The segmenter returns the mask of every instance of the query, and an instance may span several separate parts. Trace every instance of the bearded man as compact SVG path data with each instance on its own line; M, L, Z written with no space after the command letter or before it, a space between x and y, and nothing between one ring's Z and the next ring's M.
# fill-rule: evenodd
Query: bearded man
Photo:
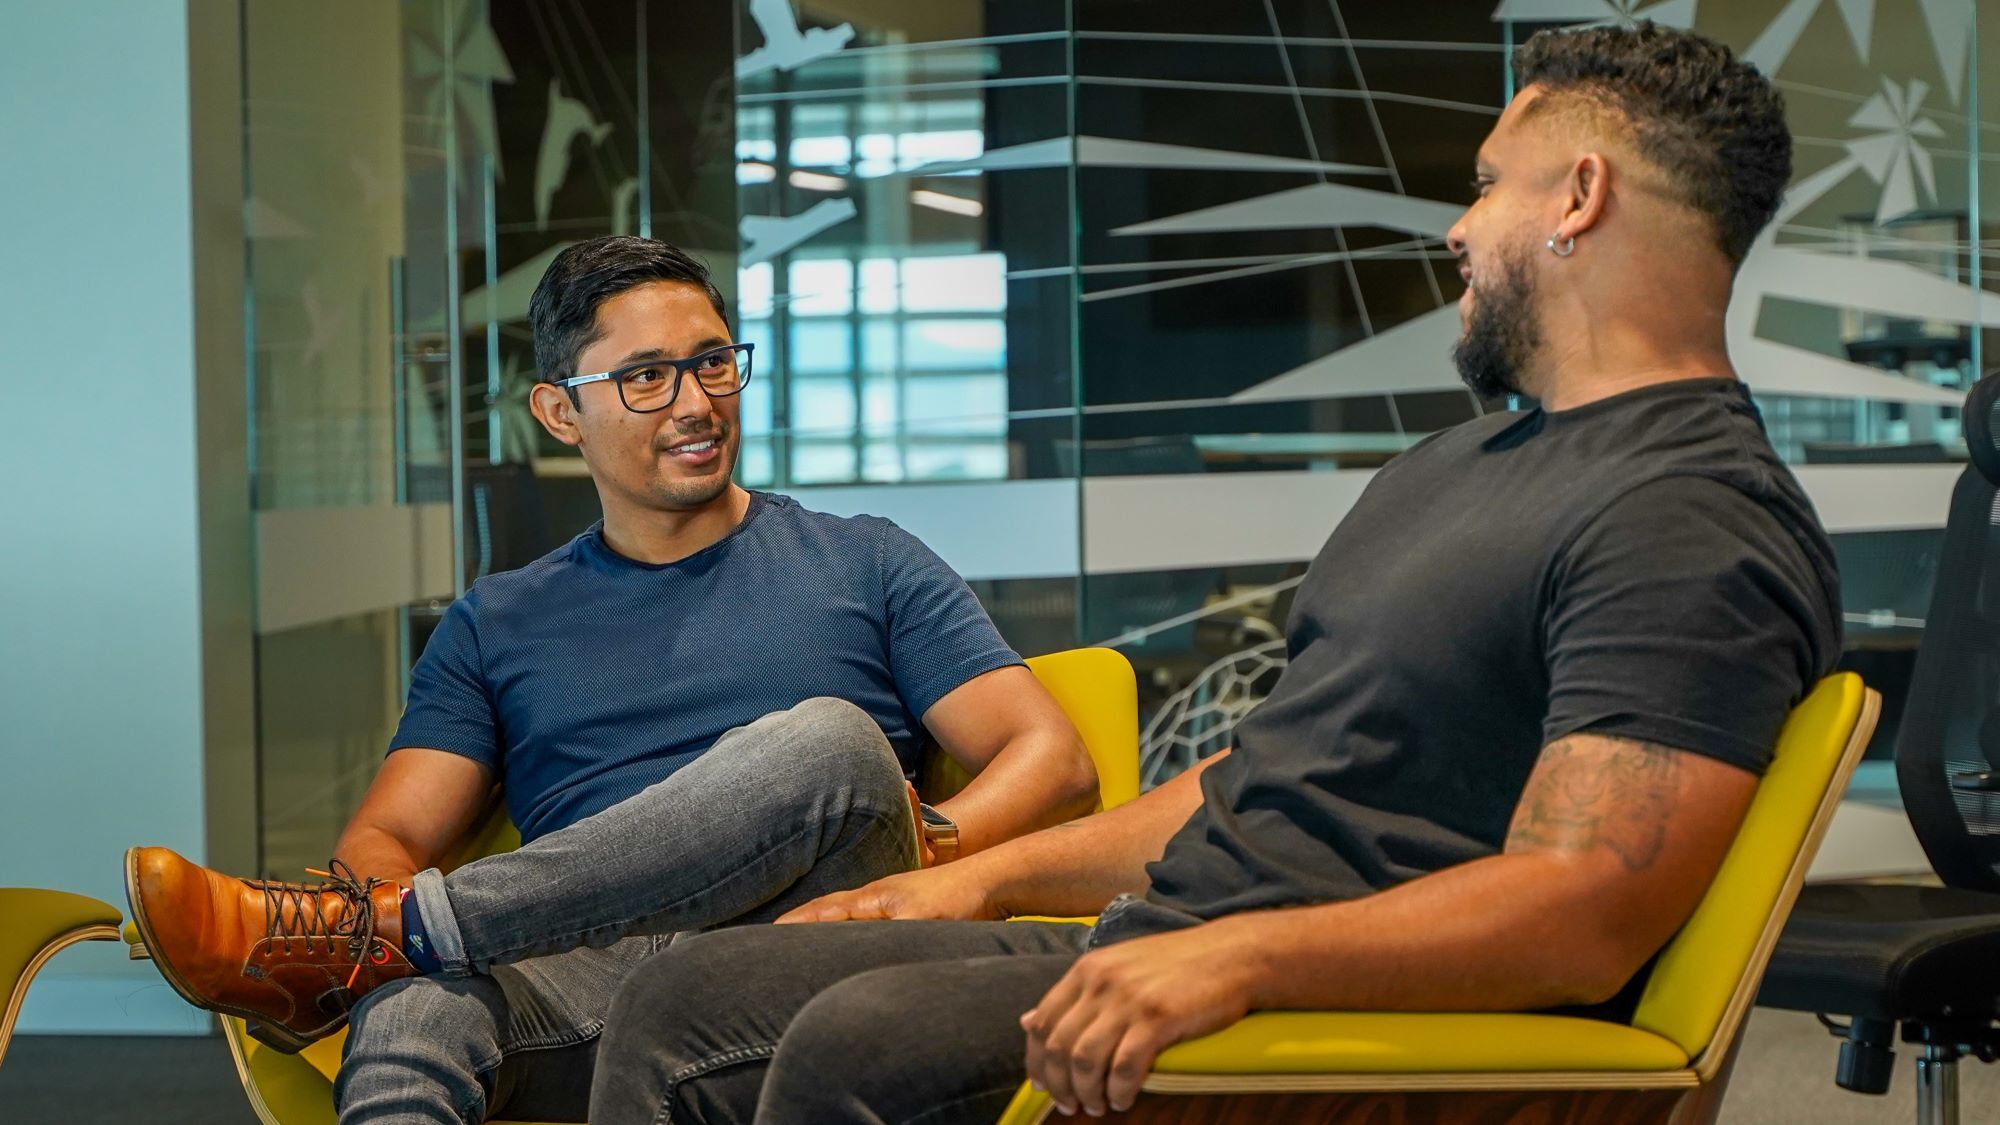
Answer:
M1516 59L1521 88L1477 154L1477 199L1448 235L1466 281L1457 364L1475 390L1535 399L1534 410L1489 415L1430 437L1380 471L1307 572L1288 626L1290 662L1267 700L1237 727L1233 750L1113 811L1024 837L948 867L896 875L807 905L779 921L814 922L700 936L640 966L615 1002L592 1093L592 1122L991 1122L1025 1075L1046 1088L1063 1113L1126 1109L1159 1051L1263 1009L1572 1010L1616 1020L1629 1015L1651 959L1692 912L1731 842L1789 710L1832 665L1841 646L1836 575L1827 538L1730 364L1723 327L1734 274L1789 180L1791 147L1779 96L1757 72L1700 35L1645 25L1536 35ZM1095 926L997 918L1098 914Z

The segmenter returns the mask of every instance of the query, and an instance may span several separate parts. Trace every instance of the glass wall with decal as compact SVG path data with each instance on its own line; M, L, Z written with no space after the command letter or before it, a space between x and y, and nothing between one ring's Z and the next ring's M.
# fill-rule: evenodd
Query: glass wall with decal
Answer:
M1774 75L1791 106L1798 171L1783 213L1746 261L1729 322L1732 349L1779 445L1840 537L1854 663L1895 697L1921 630L1958 443L1955 405L1997 338L1983 222L2000 200L1980 170L1993 160L1995 25L1967 0L1492 0L1484 4L1388 5L1336 0L733 0L730 5L375 0L333 8L246 3L246 193L258 531L261 762L267 868L319 861L376 765L398 712L408 667L443 607L473 579L532 560L596 519L595 493L575 453L544 436L524 408L533 370L525 301L553 253L581 237L623 231L671 239L710 261L759 364L744 404L743 483L797 494L811 508L894 517L965 574L1011 641L1026 653L1109 642L1140 667L1151 779L1218 747L1282 666L1290 588L1375 470L1425 435L1492 409L1461 386L1448 360L1460 287L1442 237L1467 200L1472 154L1510 96L1509 50L1541 27L1648 18L1715 34Z
M1797 140L1796 179L1783 213L1746 261L1729 323L1731 348L1782 453L1796 468L1835 532L1848 580L1849 661L1898 697L1925 614L1946 494L1963 453L1955 415L1997 311L1980 266L1978 56L1971 0L1745 0L1509 0L1467 5L1367 5L1321 0L901 4L764 0L740 10L738 179L743 217L745 317L779 341L766 452L746 462L748 479L895 516L954 550L1007 633L1025 650L1113 642L1141 667L1152 778L1218 746L1282 664L1288 590L1375 469L1425 434L1507 404L1476 400L1448 363L1459 286L1442 237L1467 200L1472 154L1512 92L1511 48L1545 27L1653 19L1715 35L1773 75L1788 99ZM1050 484L1075 481L1074 571L1052 576L1021 557L1023 539L1057 540L1070 513ZM1043 518L1009 525L1011 496Z
M810 233L787 264L745 267L746 302L774 291L791 351L772 371L798 392L774 405L769 481L780 487L873 482L872 507L899 515L915 481L948 480L988 504L1047 474L1078 480L1075 582L986 571L1016 545L972 504L908 508L926 535L987 535L959 559L1024 648L1111 641L1135 657L1148 689L1151 757L1163 773L1216 744L1281 662L1286 591L1375 468L1423 435L1492 408L1462 389L1448 363L1458 289L1441 237L1464 203L1471 155L1510 94L1509 49L1542 27L1644 18L1694 27L1730 43L1776 77L1792 104L1799 177L1784 214L1747 262L1731 323L1732 347L1774 433L1841 535L1857 663L1881 680L1904 676L1925 603L1954 449L1955 404L1978 362L1975 326L1991 318L1973 254L1972 5L1959 0L1832 4L1787 0L1702 7L1686 0L1512 0L1492 5L1396 6L1272 0L1242 5L1076 1L1035 22L979 23L1012 4L929 5L914 35L899 5L798 3L773 35L774 4L745 7L738 164L746 226L783 221ZM922 386L923 360L891 352L885 293L899 253L966 270L953 300L978 301L1002 275L1009 307L1056 288L1042 272L1065 263L1024 248L1057 247L1066 232L1075 305L1065 340L1060 317L996 317L991 372L1005 371L1010 419L984 438L1009 447L935 469L892 454L888 434L934 423L892 388ZM932 233L854 221L852 198L866 192L912 214L940 204L963 211L955 245L986 251L985 266L954 266ZM1048 367L1015 362L1024 347L1049 356L1060 341L1074 348L1074 427L1050 426L1033 389ZM1072 76L1066 136L1054 111L1023 132L1018 104L1054 74L1064 46ZM959 103L919 157L888 123L914 109ZM936 398L970 426L985 415L968 379ZM1024 195L1041 203L1026 214L994 206ZM943 315L970 328L976 308Z
M727 10L639 2L491 4L481 0L373 0L340 6L245 3L245 228L250 281L248 351L256 525L259 775L263 868L295 877L300 865L320 866L379 764L402 705L409 667L448 602L480 576L531 562L596 519L596 497L572 452L544 437L525 407L533 370L526 301L547 262L565 244L622 231L668 238L710 259L726 292L735 279L733 21Z
M441 309L442 248L441 217L413 204L413 186L435 180L443 142L409 122L409 104L443 79L406 62L406 14L398 5L331 7L253 4L243 6L247 366L253 505L255 509L259 798L266 870L322 866L333 834L367 783L400 704L400 607L425 596L451 596L450 505L407 503L405 464L448 465L442 419L419 394L412 419L399 360L402 309ZM443 364L411 369L443 386Z
M1815 498L1834 538L1842 573L1848 650L1844 661L1884 691L1887 705L1869 757L1888 757L1935 581L1948 494L1966 459L1958 407L1978 373L1992 366L1993 328L2000 326L1978 200L1987 187L1981 151L1991 158L1994 109L1981 103L1981 53L1977 5L1949 0L1876 0L1842 4L1787 2L1702 7L1693 25L1730 43L1772 77L1784 94L1795 142L1795 176L1780 214L1744 263L1730 322L1732 352L1766 415L1775 442ZM1885 765L1864 767L1863 785L1894 786Z

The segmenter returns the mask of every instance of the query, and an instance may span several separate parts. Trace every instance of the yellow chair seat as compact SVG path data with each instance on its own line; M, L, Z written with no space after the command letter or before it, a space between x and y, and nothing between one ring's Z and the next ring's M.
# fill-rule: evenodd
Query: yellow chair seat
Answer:
M1395 1012L1270 1012L1253 1014L1223 1031L1167 1049L1156 1062L1155 1074L1367 1074L1630 1071L1671 1071L1686 1067L1690 1060L1682 1049L1664 1037L1624 1025L1576 1017L1493 1013L1447 1014Z
M4 1055L28 985L46 962L63 949L82 941L116 939L122 915L115 907L95 899L67 892L34 888L0 888L0 1058Z
M70 940L109 939L123 920L119 911L108 903L68 892L33 888L0 888L0 959L0 984L9 992L24 984L23 973L39 959L50 944Z

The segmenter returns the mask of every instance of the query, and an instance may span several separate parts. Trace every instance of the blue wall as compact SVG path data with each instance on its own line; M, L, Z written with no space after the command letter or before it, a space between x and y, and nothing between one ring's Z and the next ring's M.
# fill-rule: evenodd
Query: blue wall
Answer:
M0 885L56 886L123 904L119 859L128 843L162 843L199 858L203 845L200 607L197 533L187 17L184 4L145 0L69 0L7 6L0 42L0 383L9 408L0 462ZM29 994L20 1030L132 1031L200 1029L206 1021L174 997L149 964L128 962L117 944L93 943L57 957Z

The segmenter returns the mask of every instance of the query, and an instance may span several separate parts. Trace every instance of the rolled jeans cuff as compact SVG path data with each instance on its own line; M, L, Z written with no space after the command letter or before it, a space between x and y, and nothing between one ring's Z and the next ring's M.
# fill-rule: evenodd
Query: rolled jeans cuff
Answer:
M419 872L412 877L411 888L426 933L432 945L432 951L441 964L444 976L463 977L473 975L473 969L468 959L464 943L444 885L444 876L435 867Z

